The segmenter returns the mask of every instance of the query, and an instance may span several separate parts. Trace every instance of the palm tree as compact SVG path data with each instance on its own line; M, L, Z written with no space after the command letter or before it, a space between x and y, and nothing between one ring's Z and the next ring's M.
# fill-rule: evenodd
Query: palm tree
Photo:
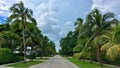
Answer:
M36 23L35 19L33 18L32 17L33 13L32 10L24 7L24 4L21 0L20 3L18 3L14 4L11 8L10 6L10 10L12 13L8 19L7 23L8 22L11 23L15 23L16 22L21 23L22 29L23 42L24 48L24 62L26 62L26 49L25 40L25 36L24 31L26 24L27 23L31 21L33 21L30 23Z
M46 55L46 48L49 43L48 44L49 40L47 36L43 36L43 39L42 37L40 44L41 42L41 49L42 57Z
M90 49L91 48L92 48L90 45L91 43L90 43L94 36L94 35L91 30L92 26L90 25L88 24L90 23L85 22L84 24L83 21L81 18L78 18L76 22L77 24L75 32L78 33L77 44L77 46L73 49L75 50L78 46L80 51L80 49L83 50L79 52L81 52L81 55L85 53L87 52L85 51L91 50L89 51L91 51L91 63L92 61L92 52L93 49L90 50ZM90 44L88 45L90 46L85 47L87 45ZM82 55L81 57L83 58ZM92 35L93 35L93 36L92 37ZM89 41L88 42L88 40L89 40Z
M75 32L78 36L79 34L78 38L82 33L83 32L84 34L83 29L83 19L82 18L78 18L75 23L74 26L75 24Z
M119 43L120 39L119 41L120 37L120 25L117 23L118 24L114 25L112 30L108 32L104 35L103 34L104 39L105 37L108 42L104 44L101 48L101 50L106 52L106 54L107 58L111 59L113 61L119 57L120 56L119 52L120 54L120 41ZM119 22L118 20L117 22Z
M114 16L116 16L114 14L110 12L103 15L102 15L98 9L94 9L93 11L89 13L87 17L87 22L88 22L90 26L91 24L93 28L92 29L94 36L95 34L94 38L94 41L97 48L97 57L99 61L101 66L102 66L101 52L100 49L103 42L102 41L104 40L100 40L102 35L109 30L110 30L111 26L111 23L112 25L114 18L115 20Z
M47 51L47 55L52 56L56 54L55 45L53 41L50 41L49 44L46 49Z
M34 45L35 45L35 42L38 36L36 35L40 33L39 28L38 30L37 26L32 23L28 23L26 27L27 27L25 30L27 36L26 43L26 44L31 46L31 61L33 61L32 57ZM40 37L39 36L39 38L40 38Z

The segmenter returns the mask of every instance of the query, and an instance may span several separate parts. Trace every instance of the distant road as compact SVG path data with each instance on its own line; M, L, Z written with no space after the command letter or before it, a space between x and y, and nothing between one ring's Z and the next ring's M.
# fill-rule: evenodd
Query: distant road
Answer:
M28 68L81 68L75 65L69 61L58 55L57 55L44 62L40 64L36 65L34 65Z

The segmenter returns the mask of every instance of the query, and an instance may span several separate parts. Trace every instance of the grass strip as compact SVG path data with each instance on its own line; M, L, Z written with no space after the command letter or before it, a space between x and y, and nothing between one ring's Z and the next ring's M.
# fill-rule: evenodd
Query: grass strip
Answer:
M81 68L112 68L114 67L105 66L105 65L101 67L100 65L95 63L91 63L87 61L84 62L79 60L75 58L67 58L67 59Z
M27 68L33 65L35 65L41 63L43 61L36 61L30 62L30 61L26 63L21 62L9 65L8 66L8 67L21 68Z

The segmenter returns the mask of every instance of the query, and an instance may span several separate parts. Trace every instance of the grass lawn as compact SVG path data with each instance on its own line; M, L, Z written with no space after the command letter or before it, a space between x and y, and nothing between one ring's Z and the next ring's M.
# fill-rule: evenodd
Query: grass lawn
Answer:
M9 65L8 66L8 67L21 68L28 68L30 66L41 63L43 61L36 61L30 62L30 61L26 63L21 62Z
M106 66L100 67L100 65L95 63L91 63L86 61L84 62L74 58L67 58L67 59L81 68L112 68L114 67L110 67Z

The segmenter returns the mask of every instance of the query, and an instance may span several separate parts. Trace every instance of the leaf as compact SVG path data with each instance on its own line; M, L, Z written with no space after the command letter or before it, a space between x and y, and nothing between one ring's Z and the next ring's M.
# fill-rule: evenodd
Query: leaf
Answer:
M106 43L101 47L101 51L107 51L111 46L112 48L113 44L109 42L107 43Z
M120 57L120 44L116 45L115 45L107 50L107 54L106 52L107 56L106 57L111 59L113 61L118 57Z

